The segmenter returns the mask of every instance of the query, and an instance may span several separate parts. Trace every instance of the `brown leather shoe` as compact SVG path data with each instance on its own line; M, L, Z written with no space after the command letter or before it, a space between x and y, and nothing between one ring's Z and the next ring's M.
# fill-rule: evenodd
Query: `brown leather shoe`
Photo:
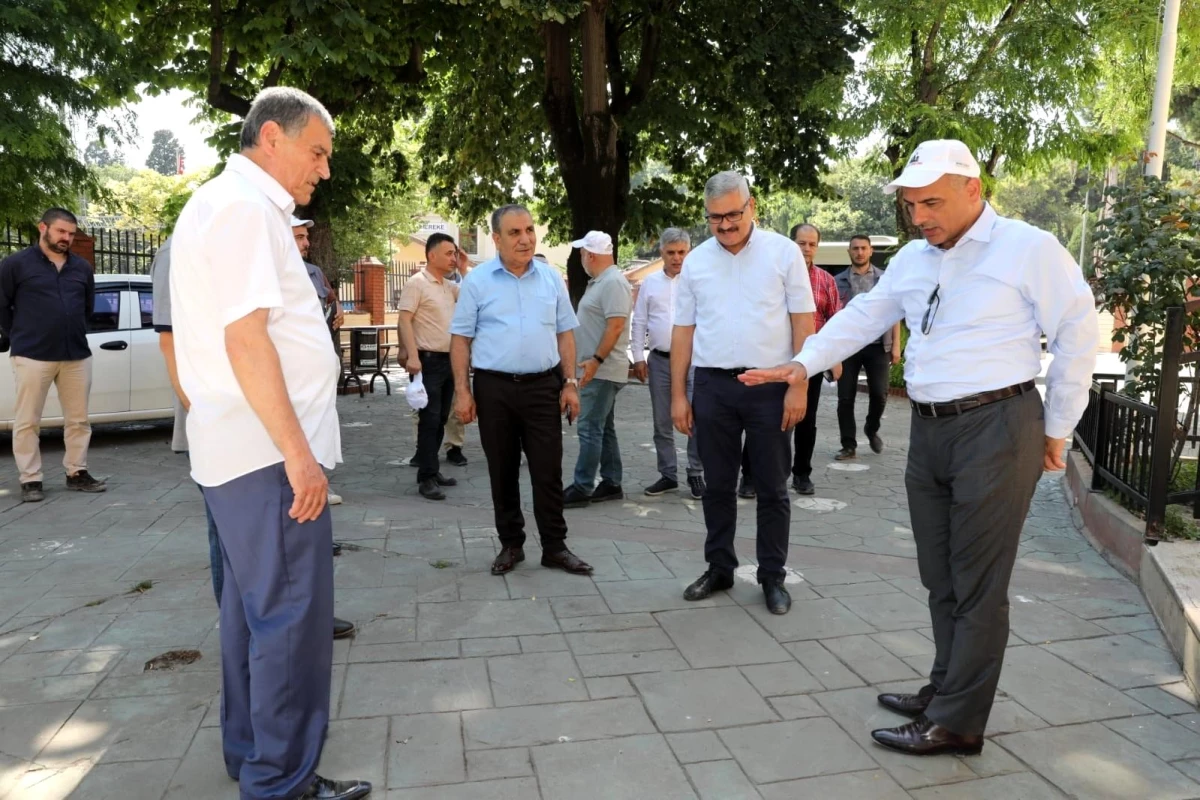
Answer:
M512 571L516 564L525 560L525 556L522 548L518 547L504 547L494 561L491 567L491 573L494 575L502 575Z
M593 567L582 560L568 550L565 549L556 553L543 553L541 561L542 566L561 569L569 573L587 575L593 573Z
M877 699L879 704L891 710L909 717L916 717L921 715L926 711L934 696L934 691L926 691L932 687L927 687L917 694L886 693L878 695Z
M875 742L890 749L913 755L936 755L941 754L976 755L981 752L983 745L983 735L964 735L955 733L922 716L917 717L913 722L898 727L873 730L871 735Z

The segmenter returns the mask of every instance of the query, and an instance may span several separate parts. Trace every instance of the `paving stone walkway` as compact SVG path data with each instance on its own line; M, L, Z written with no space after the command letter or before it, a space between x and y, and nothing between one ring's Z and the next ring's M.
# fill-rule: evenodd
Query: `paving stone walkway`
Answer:
M441 505L418 498L414 470L397 464L414 450L403 395L339 401L348 462L333 479L347 503L335 509L335 536L349 545L336 563L337 613L358 622L358 636L335 645L332 719L321 772L371 779L383 800L798 799L1200 798L1200 712L1138 591L1094 553L1077 531L1056 477L1043 479L1025 530L1012 590L1012 638L983 755L918 759L883 751L868 740L871 727L903 722L874 703L878 690L919 687L933 650L903 488L907 413L894 402L883 428L889 449L835 465L834 395L827 386L820 413L816 497L795 500L789 582L795 605L787 617L765 614L753 575L753 504L742 500L738 547L748 558L734 590L700 603L683 602L681 589L703 570L701 506L678 495L644 499L639 488L655 479L646 389L635 384L621 393L618 406L628 499L569 513L573 549L597 566L593 579L537 567L537 553L506 579L486 572L497 547L477 430L468 431L469 467L444 469L461 483ZM168 451L169 427L153 425L100 429L93 442L92 472L111 477L105 495L66 494L52 469L47 503L21 506L11 460L4 456L0 487L0 797L16 799L218 800L238 795L222 770L218 727L218 632L208 576L203 508L183 458ZM174 649L198 649L203 657L180 669L145 671L147 660ZM62 440L46 436L46 462L57 464ZM577 447L568 428L568 473Z

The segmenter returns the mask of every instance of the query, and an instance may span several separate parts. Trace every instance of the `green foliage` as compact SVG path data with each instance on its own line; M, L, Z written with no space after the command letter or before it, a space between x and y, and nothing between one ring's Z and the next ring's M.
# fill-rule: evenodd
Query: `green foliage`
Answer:
M91 140L84 152L84 161L88 166L97 167L119 166L123 164L123 155L120 150L115 148L110 150L102 140L98 138Z
M1114 331L1114 340L1125 344L1120 356L1129 366L1131 377L1123 391L1135 397L1145 393L1155 396L1159 382L1167 308L1179 306L1200 295L1200 285L1193 283L1200 270L1200 195L1194 186L1174 188L1156 178L1146 177L1109 189L1106 196L1112 204L1111 213L1097 226L1097 245L1101 252L1098 285L1105 310L1125 316L1126 326ZM1200 311L1185 316L1184 352L1200 348Z
M1004 173L997 182L991 202L999 213L1022 220L1054 234L1063 245L1076 244L1073 253L1078 253L1079 231L1083 217L1083 202L1087 192L1089 177L1088 171L1064 159L1057 159L1039 170L1016 174ZM1099 190L1092 192L1092 202L1099 199Z
M1051 3L1018 0L863 0L855 6L858 17L874 35L867 57L857 75L853 96L858 108L847 117L847 132L857 137L886 132L886 155L897 172L917 143L930 138L959 138L974 150L990 176L1003 160L1012 169L1037 167L1060 155L1099 166L1109 154L1130 148L1140 135L1145 118L1135 127L1097 127L1086 112L1103 72L1101 68L1108 43L1121 40L1131 20L1141 25L1153 20L1158 5L1134 0L1072 0Z
M120 229L167 228L177 216L185 199L207 176L207 171L186 176L164 175L149 169L137 170L118 165L96 170L101 192L90 203L88 217L109 227Z
M906 385L904 377L904 367L907 356L902 356L899 362L890 366L889 377L889 386L896 388L902 388ZM905 351L909 337L909 331L906 324L902 321L900 327L902 353Z
M895 209L891 198L883 194L882 187L888 182L886 165L876 156L839 160L821 180L822 190L804 195L792 192L777 192L763 197L759 203L759 218L765 226L786 235L792 226L800 222L810 222L817 225L825 241L843 241L856 234L896 236Z
M98 112L133 95L134 85L123 58L127 51L120 39L101 27L106 10L81 0L5 0L0 7L0 121L0 220L24 221L38 217L50 205L76 206L79 195L94 188L94 179L80 158L70 136L69 123L77 118L91 118Z
M178 158L183 148L170 130L162 129L154 132L152 139L152 146L146 162L146 167L163 176L172 176L178 174Z
M482 219L500 204L521 197L520 178L526 168L532 178L539 217L558 241L597 222L613 226L627 242L651 238L667 224L686 224L700 217L702 184L715 171L732 168L753 171L756 193L815 189L843 79L852 66L848 53L860 46L860 31L839 4L804 0L765 0L750 13L717 0L684 3L624 0L602 3L607 50L601 57L605 95L590 114L583 65L587 51L580 1L470 3L477 12L456 17L455 31L426 62L430 75L427 115L422 126L422 178L430 184L432 199L459 219ZM565 21L571 64L567 74L554 73L545 20ZM620 191L621 179L657 163L668 172L652 174ZM571 106L558 118L546 98L561 87ZM803 35L797 35L797 21L803 19Z

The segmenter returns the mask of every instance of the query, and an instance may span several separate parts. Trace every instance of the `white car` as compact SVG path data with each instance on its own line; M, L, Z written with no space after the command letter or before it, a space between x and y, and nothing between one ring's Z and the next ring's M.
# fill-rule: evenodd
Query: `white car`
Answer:
M88 342L93 356L92 385L89 400L89 418L92 423L123 422L173 417L173 391L152 323L153 295L149 275L104 274L95 276L95 303L88 320ZM12 430L15 418L15 381L7 352L0 354L0 431ZM43 414L42 427L62 427L62 412L55 387L51 386Z

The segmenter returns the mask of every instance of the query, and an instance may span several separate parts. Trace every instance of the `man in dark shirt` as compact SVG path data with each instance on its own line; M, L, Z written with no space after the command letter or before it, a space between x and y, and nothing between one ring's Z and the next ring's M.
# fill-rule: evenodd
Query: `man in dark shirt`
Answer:
M86 335L87 319L94 302L94 275L89 263L69 251L77 229L76 217L63 208L50 208L38 224L40 235L38 244L0 260L0 335L10 348L16 388L16 412L13 433L13 453L20 475L23 502L34 502L43 500L43 478L39 442L40 424L50 384L55 384L64 417L66 488L86 492L105 492L105 485L88 474L86 463L91 431L88 415L92 362Z

